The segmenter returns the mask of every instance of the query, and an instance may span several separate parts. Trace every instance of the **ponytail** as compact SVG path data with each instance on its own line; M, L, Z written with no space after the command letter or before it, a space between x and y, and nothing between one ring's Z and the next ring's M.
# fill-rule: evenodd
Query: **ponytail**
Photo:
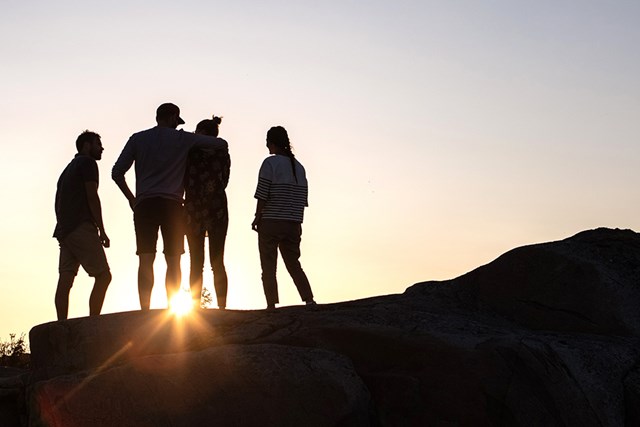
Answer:
M298 183L297 175L296 170L296 166L295 157L293 153L288 134L285 128L281 126L275 126L270 129L267 133L267 141L273 144L280 149L289 157L291 162L292 170L296 183Z

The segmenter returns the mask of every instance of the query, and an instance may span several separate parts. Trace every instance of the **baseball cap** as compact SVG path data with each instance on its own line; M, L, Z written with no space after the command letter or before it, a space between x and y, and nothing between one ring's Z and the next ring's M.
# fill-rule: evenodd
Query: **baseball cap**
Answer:
M178 116L178 124L185 124L184 120L180 116L180 110L178 106L172 103L163 103L157 108L156 115L157 118L165 118L169 116L177 114Z

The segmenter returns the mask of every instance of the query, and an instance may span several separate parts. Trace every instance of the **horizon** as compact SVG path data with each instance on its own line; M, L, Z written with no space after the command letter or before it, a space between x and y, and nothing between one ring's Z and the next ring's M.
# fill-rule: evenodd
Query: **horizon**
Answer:
M284 125L309 178L309 206L305 211L301 260L319 304L398 293L417 282L452 279L490 262L514 247L563 239L596 227L640 230L637 160L640 156L640 50L640 4L571 1L562 4L497 1L487 5L466 0L450 3L408 1L397 5L375 2L362 6L356 2L300 3L240 1L231 5L192 1L158 4L150 12L141 1L127 4L12 2L2 11L0 34L4 35L0 111L0 143L4 153L0 170L3 193L0 262L0 342L56 319L53 297L57 280L58 244L51 236L56 222L53 207L57 178L75 153L74 139L86 128L101 134L105 150L98 164L104 223L112 245L106 252L113 276L102 313L138 310L137 260L131 210L109 174L129 135L155 125L155 108L164 101L178 104L186 124L178 128L193 131L197 122L214 114L223 117L219 135L230 143L231 173L228 191L230 222L224 258L229 277L228 309L265 309L256 237L251 228L258 168L268 153L264 145L266 131L273 125ZM81 269L71 291L69 318L87 316L92 279ZM281 306L302 304L280 260L278 274ZM164 308L164 261L157 254L152 308ZM189 257L186 242L182 265L183 287L188 281ZM205 262L205 287L212 288L211 270ZM132 169L125 175L132 188L135 182Z

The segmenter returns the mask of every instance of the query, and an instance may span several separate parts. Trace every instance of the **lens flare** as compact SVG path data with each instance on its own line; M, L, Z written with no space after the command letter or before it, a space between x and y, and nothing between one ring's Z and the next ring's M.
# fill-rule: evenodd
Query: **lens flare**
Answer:
M182 289L174 295L171 299L170 304L170 311L175 315L179 317L185 316L191 312L193 308L193 302L191 298L190 292Z

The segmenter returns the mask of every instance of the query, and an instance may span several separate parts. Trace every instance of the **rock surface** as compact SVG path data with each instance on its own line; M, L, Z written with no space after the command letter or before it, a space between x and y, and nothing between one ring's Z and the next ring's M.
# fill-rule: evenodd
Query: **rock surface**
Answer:
M140 357L129 363L98 372L67 375L39 382L34 390L40 412L34 415L46 425L87 427L100 426L177 426L238 425L244 426L285 425L313 426L342 425L367 425L371 423L369 392L346 357L322 350L265 344L252 345L225 345L199 351Z
M611 426L640 425L640 235L628 230L596 229L563 240L514 249L493 262L451 281L419 283L402 294L320 306L311 312L304 307L284 307L275 312L203 310L187 318L175 319L163 311L120 313L35 326L30 335L33 368L27 394L30 425L155 426L205 425L202 420L213 420L210 425L427 426Z
M5 427L20 427L26 420L25 398L24 394L26 383L25 381L28 377L28 371L24 369L20 369L0 366L0 426Z

